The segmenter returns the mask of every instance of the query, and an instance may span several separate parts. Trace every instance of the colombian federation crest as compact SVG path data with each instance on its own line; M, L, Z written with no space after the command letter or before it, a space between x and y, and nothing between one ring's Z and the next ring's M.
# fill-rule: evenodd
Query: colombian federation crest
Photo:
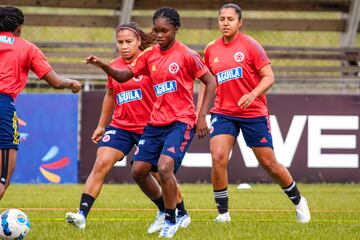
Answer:
M234 60L239 63L243 61L244 59L244 55L240 50L238 53L237 51L234 55Z
M176 74L179 70L180 69L178 64L176 63L171 63L169 66L169 72L173 74Z
M143 76L141 74L140 76L136 78L135 77L131 78L136 82L140 82L142 80Z

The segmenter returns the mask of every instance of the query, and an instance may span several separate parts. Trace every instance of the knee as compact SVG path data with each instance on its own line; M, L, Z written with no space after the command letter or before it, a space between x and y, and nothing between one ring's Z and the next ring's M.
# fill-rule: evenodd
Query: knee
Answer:
M160 177L160 181L163 182L170 178L173 173L173 169L169 166L164 164L159 166L158 167L158 172Z
M138 183L143 182L145 179L147 175L144 171L141 171L141 169L135 167L135 168L133 167L131 171L132 178Z
M97 159L95 162L93 169L93 171L94 175L98 175L97 176L106 174L107 164L109 164L105 161L100 159Z
M276 160L274 159L262 159L259 161L261 165L264 169L268 171L275 172L277 167L277 163L278 164Z
M228 156L225 152L221 151L211 151L212 159L213 168L219 169L218 168L222 169L227 168L228 162Z

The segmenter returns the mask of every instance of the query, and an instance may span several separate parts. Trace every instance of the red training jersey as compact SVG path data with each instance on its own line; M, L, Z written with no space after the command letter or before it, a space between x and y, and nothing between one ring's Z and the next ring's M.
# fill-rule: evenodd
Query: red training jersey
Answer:
M149 124L156 126L163 126L168 125L176 121L182 122L194 127L196 119L195 108L193 101L193 90L194 80L204 75L208 70L201 58L197 53L178 41L176 41L172 47L165 51L161 51L158 44L145 50L139 56L132 64L128 66L135 76L144 75L150 75L153 82L156 99Z
M113 79L112 77L108 76L107 87L113 90L113 92L116 104L110 125L135 133L142 134L144 127L150 119L150 115L152 111L155 95L153 91L153 85L149 75L141 75L124 83L120 83ZM132 62L125 62L123 58L119 57L110 64L114 68L123 69Z
M41 79L47 73L53 69L46 60L44 55L38 47L31 43L17 36L10 32L0 32L0 93L10 95L14 100L26 85L29 70L31 70Z
M259 70L270 63L264 49L251 37L242 33L239 33L230 43L225 43L222 37L208 44L205 50L204 55L205 63L214 75L217 83L215 105L210 112L233 116L235 117L250 118L262 116L268 116L268 110L266 104L266 94L258 96L248 108L243 109L238 106L238 102L243 95L252 91L260 83Z

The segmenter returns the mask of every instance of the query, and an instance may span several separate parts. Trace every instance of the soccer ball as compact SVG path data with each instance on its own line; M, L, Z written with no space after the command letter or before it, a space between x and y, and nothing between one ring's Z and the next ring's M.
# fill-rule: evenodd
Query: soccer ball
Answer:
M0 238L3 239L9 240L18 239L22 239L26 236L30 229L30 223L28 218L26 214L23 212L17 209L11 209L4 211L0 216Z

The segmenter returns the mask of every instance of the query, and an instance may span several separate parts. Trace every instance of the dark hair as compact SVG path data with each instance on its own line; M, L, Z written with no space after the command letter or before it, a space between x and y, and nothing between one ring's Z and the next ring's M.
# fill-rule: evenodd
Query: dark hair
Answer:
M180 16L177 11L176 9L169 7L164 7L157 9L153 16L153 18L152 19L154 24L157 19L161 18L165 19L167 21L175 27L180 27L181 25L180 20Z
M0 31L9 32L14 32L18 26L22 25L24 22L24 16L21 10L15 7L9 6L5 6L7 7L0 7Z
M221 10L225 8L230 8L234 9L236 13L239 17L239 20L243 19L242 18L242 11L239 5L233 3L229 3L224 5L220 8L219 12L219 14Z
M141 51L151 46L151 45L155 44L155 39L153 38L151 34L148 34L143 31L139 28L138 24L134 22L130 22L128 23L122 24L116 27L115 31L117 33L122 30L126 30L127 29L133 31L141 41L139 48Z

